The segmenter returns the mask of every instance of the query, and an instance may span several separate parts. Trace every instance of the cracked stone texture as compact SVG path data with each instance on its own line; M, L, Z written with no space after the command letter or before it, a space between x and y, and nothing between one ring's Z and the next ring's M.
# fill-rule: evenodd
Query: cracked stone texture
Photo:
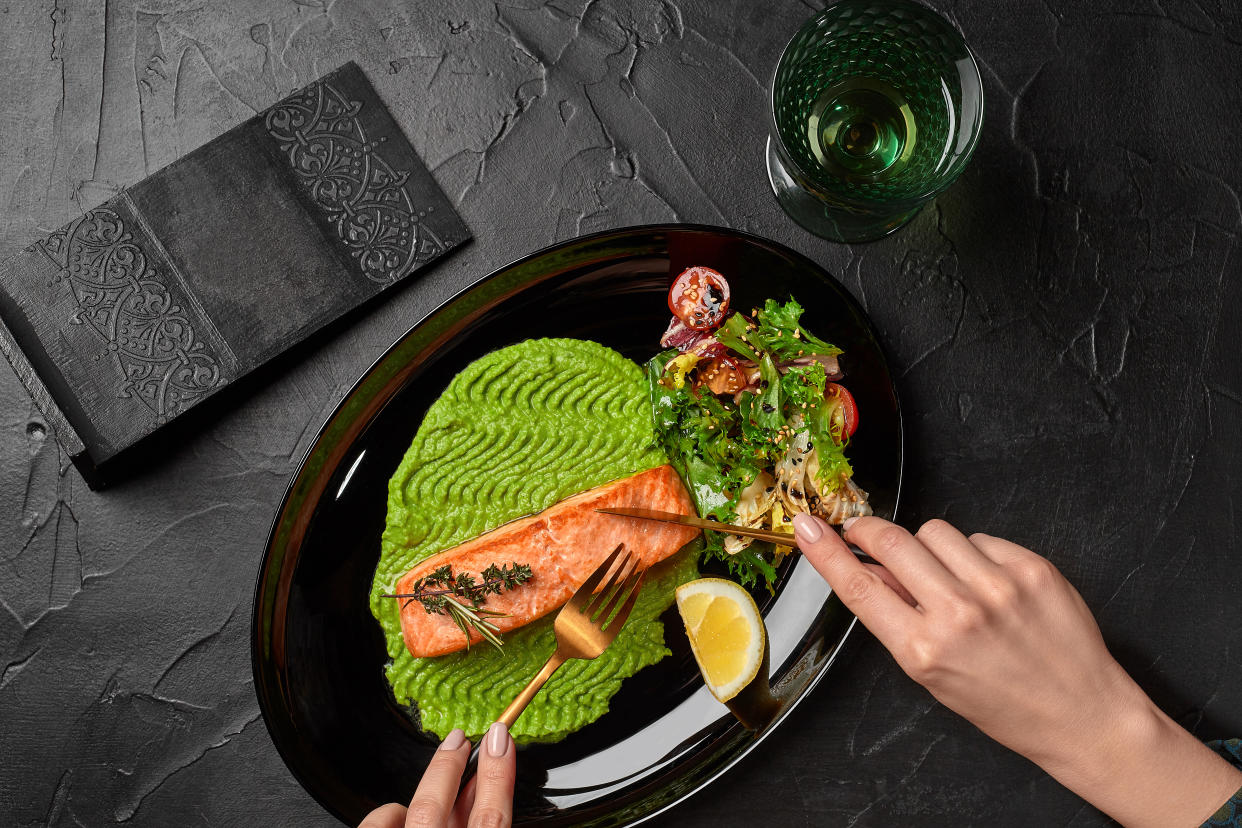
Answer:
M253 580L270 521L296 464L321 422L363 369L417 317L470 281L533 249L577 234L636 223L679 220L731 225L784 242L825 264L865 304L893 353L909 429L906 524L937 516L1026 543L1050 556L1081 590L1118 657L1164 708L1203 739L1242 734L1238 470L1242 465L1242 372L1237 355L1242 170L1233 113L1242 110L1242 10L1226 0L936 0L977 51L986 87L986 127L964 178L897 236L867 246L838 246L807 235L782 214L768 190L762 161L768 80L783 44L820 2L731 0L515 0L511 3L299 0L14 0L0 5L0 256L9 254L347 59L359 62L475 233L476 242L248 395L148 471L102 494L86 490L7 367L0 370L0 825L335 825L283 767L258 716L247 646ZM1090 826L1108 821L1026 761L993 744L906 679L879 645L868 637L781 729L737 768L659 825L729 824Z

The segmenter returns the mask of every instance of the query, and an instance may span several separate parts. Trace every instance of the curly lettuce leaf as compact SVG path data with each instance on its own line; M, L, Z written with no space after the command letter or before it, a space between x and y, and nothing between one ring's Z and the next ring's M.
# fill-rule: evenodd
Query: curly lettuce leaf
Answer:
M715 339L745 358L755 363L759 363L762 358L761 354L762 348L759 344L750 341L750 324L745 316L739 313L733 313L728 317L723 325L715 332Z
M761 349L773 355L779 361L787 361L808 355L834 356L844 353L841 349L818 338L801 327L800 320L804 308L792 298L783 305L772 299L766 300L764 307L755 316L755 329L747 341L759 345Z

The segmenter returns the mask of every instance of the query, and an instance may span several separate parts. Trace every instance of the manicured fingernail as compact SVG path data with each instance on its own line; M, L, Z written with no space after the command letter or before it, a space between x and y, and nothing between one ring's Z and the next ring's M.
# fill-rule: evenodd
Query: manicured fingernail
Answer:
M510 738L506 727L502 722L497 722L492 724L486 736L488 753L493 757L500 757L506 754L509 746Z
M462 729L453 729L443 741L439 749L447 751L454 751L461 747L465 741L465 735Z
M859 517L852 517L845 520L842 525L842 532L845 533L849 531L850 527L860 519Z
M794 516L793 521L796 536L799 542L806 543L813 543L817 541L822 537L823 531L822 527L816 519L807 514L799 514Z

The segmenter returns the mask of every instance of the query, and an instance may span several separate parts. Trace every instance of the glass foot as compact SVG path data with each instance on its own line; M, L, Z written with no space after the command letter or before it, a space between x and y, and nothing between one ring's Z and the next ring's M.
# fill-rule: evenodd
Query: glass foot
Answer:
M899 213L878 214L846 205L835 205L824 202L798 185L785 169L773 145L773 140L769 135L766 148L766 159L769 181L776 198L786 213L805 229L822 238L845 243L859 243L879 239L899 229L917 214L921 206Z

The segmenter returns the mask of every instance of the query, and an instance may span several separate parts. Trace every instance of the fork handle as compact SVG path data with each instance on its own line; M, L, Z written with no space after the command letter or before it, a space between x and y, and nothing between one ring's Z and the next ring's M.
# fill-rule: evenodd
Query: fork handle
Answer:
M505 709L497 720L504 723L507 729L511 729L529 703L546 682L567 659L558 649L549 659L538 674L530 681L509 706ZM486 732L473 747L461 779L459 792L464 789L477 772L479 757L484 747Z
M524 710L546 682L567 659L558 649L549 659L538 674L534 677L502 713L497 720L504 723L507 729L511 729Z

